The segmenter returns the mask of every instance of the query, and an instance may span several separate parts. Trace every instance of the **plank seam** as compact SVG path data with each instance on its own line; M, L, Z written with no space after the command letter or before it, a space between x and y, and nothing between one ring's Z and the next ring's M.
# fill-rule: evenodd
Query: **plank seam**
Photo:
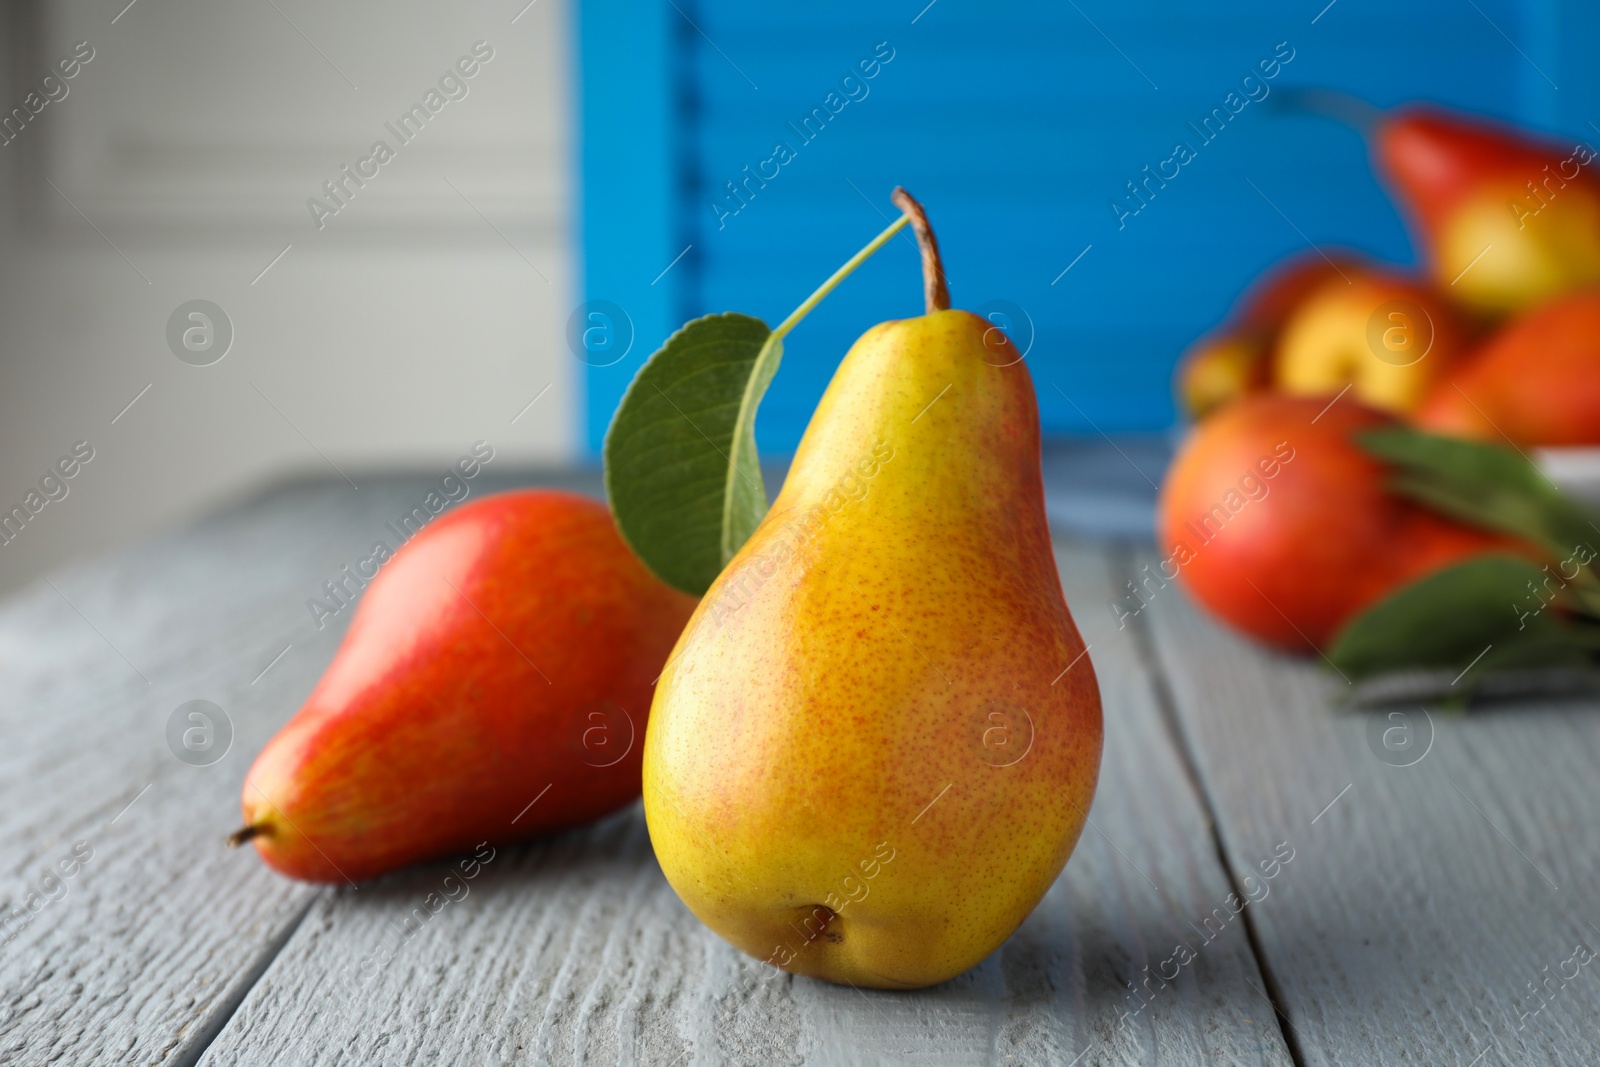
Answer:
M1222 869L1234 893L1242 900L1246 898L1224 842L1215 803L1201 773L1198 759L1177 714L1175 697L1148 624L1141 616L1142 611L1132 619L1132 638L1140 660L1146 666L1160 714L1173 738L1176 749L1195 792L1203 804L1212 842ZM1295 1031L1280 1003L1284 1002L1280 984L1265 955L1252 911L1246 908L1242 914L1250 950L1265 985L1265 994L1274 1010L1274 1017L1293 1065L1304 1067L1307 1063ZM1138 576L1132 552L1124 549L1113 552L1112 558L1121 578L1132 585Z
M173 1067L195 1067L223 1032L250 992L261 980L272 963L288 944L314 907L328 891L320 890L312 894L280 934L271 942L251 969L244 975L235 992L222 1003L187 1050L178 1054L173 1061Z

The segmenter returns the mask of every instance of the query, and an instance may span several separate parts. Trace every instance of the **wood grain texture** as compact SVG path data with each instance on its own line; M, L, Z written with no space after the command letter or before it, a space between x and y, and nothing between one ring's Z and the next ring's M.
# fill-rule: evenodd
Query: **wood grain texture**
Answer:
M1600 965L1584 958L1600 948L1600 793L1595 784L1600 752L1600 709L1593 701L1489 707L1462 714L1412 707L1376 712L1340 711L1333 704L1347 685L1317 660L1294 660L1263 651L1221 628L1171 586L1156 593L1134 623L1149 635L1171 681L1174 706L1219 823L1219 833L1234 871L1245 871L1280 840L1292 843L1298 855L1249 914L1302 1062L1309 1064L1594 1064L1600 1047Z
M422 500L428 483L420 479L374 484L356 492L343 483L275 492L209 521L36 582L0 607L0 790L0 923L34 898L45 902L29 920L0 927L0 1063L186 1063L198 1058L318 892L274 876L250 853L225 851L221 838L239 822L239 784L256 751L296 708L333 653L349 612L319 631L304 601L385 533L383 522ZM225 757L210 766L187 766L167 748L166 723L177 706L196 697L217 702L230 718L236 735Z
M321 896L208 1051L205 1063L706 1064L1289 1063L1281 1038L1241 924L1224 932L1146 1006L1127 988L1160 962L1231 891L1206 819L1162 718L1140 649L1102 607L1112 589L1103 553L1069 549L1061 555L1069 602L1076 604L1105 696L1108 736L1104 774L1089 829L1062 877L1017 934L980 966L943 986L913 994L868 993L775 973L743 957L704 928L680 903L654 863L638 806L586 830L530 845L500 848L454 904L402 925L451 872L450 864L429 865Z

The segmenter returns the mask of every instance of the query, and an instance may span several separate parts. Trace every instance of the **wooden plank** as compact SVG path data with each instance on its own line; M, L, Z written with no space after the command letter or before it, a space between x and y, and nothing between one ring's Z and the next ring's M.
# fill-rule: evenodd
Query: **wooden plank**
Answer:
M1206 617L1180 592L1168 586L1134 621L1148 632L1171 680L1173 700L1233 869L1246 872L1280 840L1298 851L1263 902L1249 907L1261 952L1303 1063L1593 1064L1600 1044L1600 978L1586 957L1600 946L1600 795L1593 786L1600 755L1600 708L1592 701L1478 709L1463 715L1413 707L1373 712L1339 711L1332 705L1347 685L1319 663L1267 654Z
M0 878L0 924L21 907L23 915L0 928L0 1060L7 1063L194 1062L319 892L274 876L251 856L222 849L221 838L238 821L241 780L256 751L287 718L328 663L349 613L319 632L305 599L384 534L383 522L422 499L428 483L419 479L363 484L359 494L343 482L276 493L205 523L36 582L0 606ZM180 704L199 697L222 706L236 734L225 757L207 767L177 760L165 739L169 717ZM30 892L41 907L27 911Z
M1128 989L1187 937L1185 917L1205 915L1231 892L1198 799L1164 725L1140 649L1102 607L1112 588L1103 553L1071 548L1060 553L1070 602L1077 603L1109 712L1106 762L1093 820L1065 874L1010 942L973 971L932 990L909 994L869 993L776 974L739 955L690 916L658 871L638 807L556 840L500 849L458 897L408 934L399 926L451 872L450 864L426 865L355 889L339 888L322 896L211 1047L206 1062L761 1064L1178 1063L1287 1064L1289 1059L1271 1008L1250 986L1263 986L1241 925L1226 931L1146 1006Z

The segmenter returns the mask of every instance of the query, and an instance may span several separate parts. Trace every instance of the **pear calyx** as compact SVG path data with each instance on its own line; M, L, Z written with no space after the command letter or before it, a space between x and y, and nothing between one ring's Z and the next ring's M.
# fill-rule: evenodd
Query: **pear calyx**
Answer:
M910 219L921 254L926 312L930 314L950 308L950 299L936 238L929 224L924 207L902 187L896 186L891 195L891 199Z

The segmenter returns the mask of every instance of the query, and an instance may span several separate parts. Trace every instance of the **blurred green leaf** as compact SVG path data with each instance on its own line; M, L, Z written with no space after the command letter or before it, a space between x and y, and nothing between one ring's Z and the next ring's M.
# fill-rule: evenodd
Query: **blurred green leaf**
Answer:
M660 579L685 592L700 596L753 531L769 507L754 440L755 414L782 357L781 340L761 320L734 312L695 319L673 334L637 373L612 420L604 450L606 488L613 513L624 539Z
M1394 469L1389 488L1445 514L1491 531L1522 539L1544 551L1571 584L1562 599L1575 601L1589 614L1600 616L1600 577L1581 565L1574 576L1566 576L1567 565L1585 563L1596 557L1595 544L1600 541L1600 517L1568 496L1519 451L1504 446L1437 435L1399 426L1359 434L1357 444Z
M1434 572L1395 591L1348 622L1336 637L1327 657L1340 670L1357 679L1387 671L1421 667L1475 667L1481 672L1515 666L1590 663L1594 652L1592 632L1574 625L1554 607L1546 606L1530 589L1543 589L1544 572L1529 559L1507 553L1489 553Z
M1571 554L1577 545L1600 539L1598 517L1562 492L1542 471L1522 454L1508 447L1430 434L1399 426L1364 432L1357 441L1369 453L1396 468L1391 487L1423 503L1481 527L1529 540L1562 559Z

